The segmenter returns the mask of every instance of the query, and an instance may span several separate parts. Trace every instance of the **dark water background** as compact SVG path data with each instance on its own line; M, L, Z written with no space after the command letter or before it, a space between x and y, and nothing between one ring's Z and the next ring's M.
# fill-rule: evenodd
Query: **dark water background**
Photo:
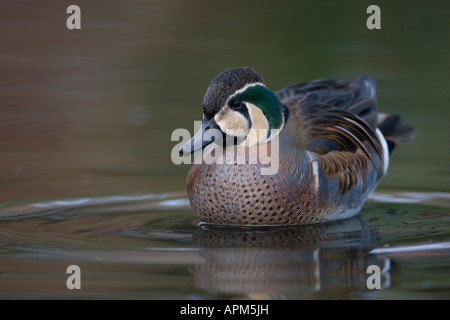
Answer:
M148 298L152 299L229 298L398 298L448 298L450 294L450 202L449 91L450 52L448 2L376 1L381 9L381 30L366 29L366 9L372 2L304 1L253 2L247 1L76 1L81 9L81 30L66 29L66 2L2 1L0 9L0 298ZM188 165L173 165L170 156L176 142L170 140L172 131L180 127L193 131L193 120L201 120L201 101L211 79L230 66L251 66L264 76L268 88L278 89L296 82L328 77L340 78L368 74L377 81L379 110L401 114L404 122L415 124L417 135L412 143L400 146L393 154L388 174L357 218L326 225L256 230L201 226L187 203L184 186ZM74 292L66 288L66 267L72 264L81 266L82 289ZM382 290L367 290L367 266L378 265L382 270Z

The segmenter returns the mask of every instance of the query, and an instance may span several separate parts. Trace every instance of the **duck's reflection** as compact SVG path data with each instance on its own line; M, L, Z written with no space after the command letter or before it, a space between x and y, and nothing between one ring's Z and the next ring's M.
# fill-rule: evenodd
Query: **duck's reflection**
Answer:
M389 260L385 257L368 253L373 249L375 236L370 229L365 228L360 216L332 224L291 228L228 228L208 225L204 225L194 234L193 243L203 249L202 254L207 263L191 266L190 271L193 275L196 286L211 293L222 295L255 298L355 298L376 294L379 289L368 289L367 284L368 278L371 285L380 285L382 289L389 286ZM375 272L367 273L367 269L371 264L380 268L379 278Z

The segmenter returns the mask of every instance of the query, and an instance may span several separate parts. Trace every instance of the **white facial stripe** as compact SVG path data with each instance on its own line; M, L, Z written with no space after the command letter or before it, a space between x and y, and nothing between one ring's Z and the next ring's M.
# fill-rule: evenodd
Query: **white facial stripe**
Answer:
M237 95L244 92L245 91L250 87L251 87L255 86L260 85L264 87L265 87L263 83L257 82L254 83L246 84L244 87L236 91L230 96L226 102L226 104Z
M268 121L261 109L250 103L245 102L248 108L250 118L252 122L252 126L244 143L245 145L250 146L265 142L267 141L268 133L270 129Z

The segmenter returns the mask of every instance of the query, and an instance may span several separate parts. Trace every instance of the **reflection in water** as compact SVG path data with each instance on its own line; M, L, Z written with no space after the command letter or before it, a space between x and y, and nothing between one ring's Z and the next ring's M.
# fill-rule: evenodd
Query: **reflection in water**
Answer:
M211 293L222 295L255 298L340 298L358 297L376 292L367 288L366 281L371 274L366 273L369 265L379 266L381 273L381 289L389 287L389 270L390 262L388 258L370 253L375 239L373 230L366 229L360 217L338 223L290 228L231 228L205 225L194 234L193 243L203 249L202 254L207 263L190 266L190 271L194 278L195 285Z
M415 197L436 203L447 203L443 208L436 205L395 203L395 197L388 204L372 201L366 205L362 213L351 219L326 224L297 227L235 228L202 224L198 226L184 193L150 194L66 199L54 201L38 202L0 208L0 299L23 298L148 298L152 299L233 298L379 298L422 298L426 289L428 298L442 298L449 287L450 246L448 226L448 194L420 194ZM66 268L74 263L82 269L82 291L75 293L66 288ZM366 286L369 265L378 265L381 271L381 290L369 290ZM378 197L389 200L389 194L378 193Z

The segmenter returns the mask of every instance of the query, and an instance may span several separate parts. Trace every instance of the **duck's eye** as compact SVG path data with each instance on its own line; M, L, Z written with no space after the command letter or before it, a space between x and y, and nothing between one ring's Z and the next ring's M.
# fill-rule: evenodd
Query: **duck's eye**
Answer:
M242 107L246 105L241 101L237 100L233 101L232 100L229 104L231 109L237 110L242 108Z

